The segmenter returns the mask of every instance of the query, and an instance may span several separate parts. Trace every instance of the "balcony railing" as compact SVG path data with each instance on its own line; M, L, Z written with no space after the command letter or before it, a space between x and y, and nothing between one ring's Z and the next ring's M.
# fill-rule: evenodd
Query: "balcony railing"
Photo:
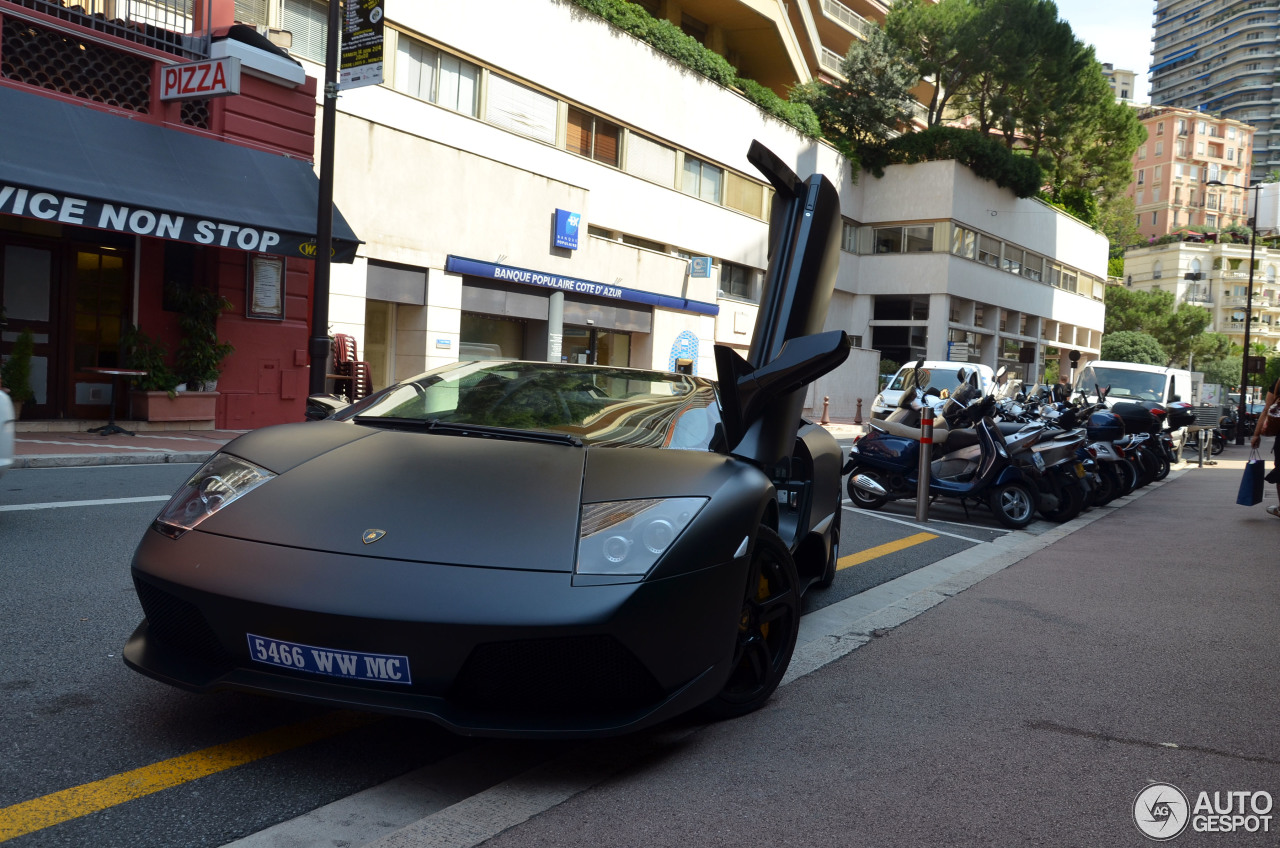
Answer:
M841 68L843 57L833 51L823 47L819 56L819 63L821 68L843 79L843 75Z
M211 38L209 20L211 4L199 4L194 0L81 0L69 6L58 0L13 0L19 5L86 28L188 58L206 58L209 54ZM195 20L199 13L205 20Z
M868 34L868 27L872 25L868 20L837 0L823 0L822 6L824 13L840 22L866 40Z

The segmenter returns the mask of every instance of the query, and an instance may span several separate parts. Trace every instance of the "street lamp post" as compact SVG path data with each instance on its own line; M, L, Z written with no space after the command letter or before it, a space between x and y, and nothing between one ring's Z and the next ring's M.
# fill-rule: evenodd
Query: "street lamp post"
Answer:
M1257 234L1256 228L1260 191L1265 183L1259 182L1247 187L1247 190L1254 192L1252 214L1247 220L1250 233L1250 255L1244 331L1244 349L1242 357L1242 375L1237 413L1236 444L1243 445L1247 402L1246 403L1249 375L1249 363L1252 309L1252 291L1255 269L1255 254ZM1225 183L1215 180L1205 181L1205 186L1225 186Z

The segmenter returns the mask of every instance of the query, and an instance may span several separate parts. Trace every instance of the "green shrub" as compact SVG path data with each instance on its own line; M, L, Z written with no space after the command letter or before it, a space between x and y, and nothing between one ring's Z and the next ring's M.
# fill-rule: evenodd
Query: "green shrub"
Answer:
M34 398L34 393L30 383L31 363L34 350L34 338L30 328L24 328L15 342L11 353L0 368L0 380L14 403L24 403Z
M985 136L975 130L941 126L934 126L918 132L904 134L881 145L865 145L861 152L862 165L878 178L883 176L884 168L892 164L908 164L936 160L954 160L968 167L977 176L1009 189L1019 197L1032 197L1038 194L1043 184L1044 176L1042 169L1031 157L1008 150L1002 142Z

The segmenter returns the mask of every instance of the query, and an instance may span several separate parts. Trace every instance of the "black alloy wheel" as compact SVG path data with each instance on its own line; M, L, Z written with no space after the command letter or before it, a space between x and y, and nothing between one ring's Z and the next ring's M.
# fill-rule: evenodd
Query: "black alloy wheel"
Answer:
M1156 481L1164 480L1168 475L1171 469L1170 461L1163 455L1157 455L1157 469L1153 479Z
M1118 496L1119 485L1114 475L1114 471L1108 467L1111 463L1098 463L1097 483L1092 493L1093 505L1100 506L1108 504Z
M1117 498L1128 495L1137 487L1139 475L1134 463L1122 457L1118 462L1109 463L1116 477L1118 488Z
M775 532L765 526L758 529L751 560L730 675L721 693L701 707L704 713L714 719L727 719L747 714L761 707L777 687L786 671L796 644L801 614L801 597L795 564L786 546Z

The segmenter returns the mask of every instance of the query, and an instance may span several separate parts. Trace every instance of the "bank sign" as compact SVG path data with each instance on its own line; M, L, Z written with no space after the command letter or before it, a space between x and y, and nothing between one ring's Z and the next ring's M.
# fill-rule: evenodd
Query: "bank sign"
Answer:
M85 198L43 190L0 183L0 213L116 232L275 255L314 258L316 250L315 237L308 234L275 230L233 221L217 220ZM357 245L335 242L332 260L339 262L351 262Z
M561 209L555 209L555 220L554 245L559 248L578 249L578 238L581 219L581 214Z
M449 255L446 261L445 271L452 273L498 281L529 285L575 294L650 305L668 309L711 315L718 315L719 305L673 296L665 295L550 273L486 262Z

